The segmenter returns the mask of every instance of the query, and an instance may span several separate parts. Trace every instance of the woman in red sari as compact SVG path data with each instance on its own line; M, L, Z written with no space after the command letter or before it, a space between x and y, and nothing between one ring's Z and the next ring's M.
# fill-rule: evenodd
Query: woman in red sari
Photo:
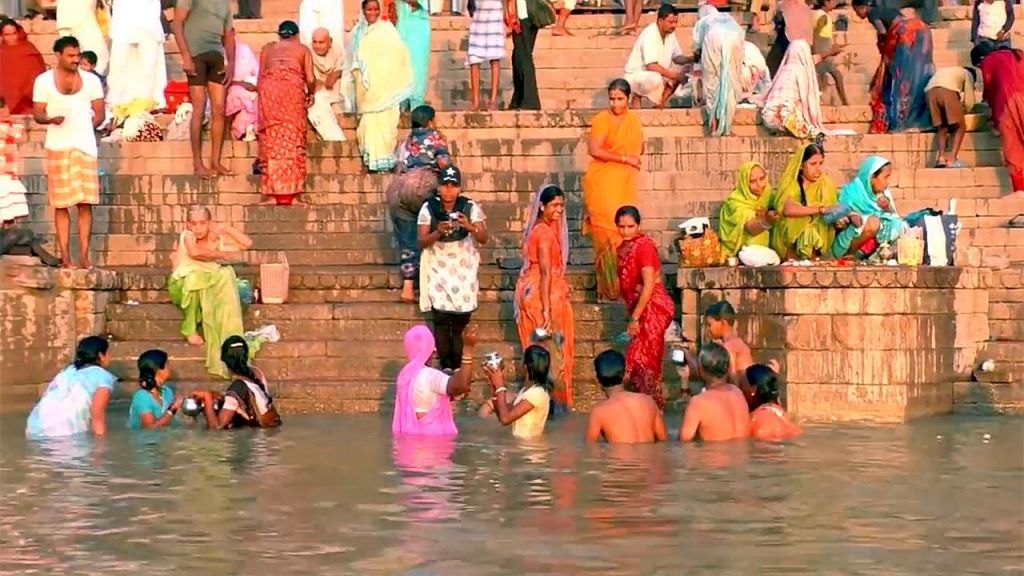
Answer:
M983 78L983 97L991 109L991 123L1000 135L1004 157L1010 176L1014 196L1024 197L1024 51L1006 48L992 49L990 44L980 44L971 51L972 63L981 69Z
M5 18L0 21L0 68L0 95L6 102L11 114L29 114L33 108L32 97L34 81L37 76L46 70L44 59L38 50L28 39L26 32L16 21Z
M674 318L674 302L666 290L661 274L659 254L654 242L640 231L641 218L638 209L632 206L623 206L616 211L615 222L624 241L618 250L617 267L621 293L629 313L627 333L630 339L626 347L626 373L625 380L635 391L648 394L655 400L659 407L663 407L664 399L662 389L662 368L665 346L664 334Z
M279 41L268 44L261 50L257 95L259 111L258 158L261 180L261 194L271 197L267 204L291 205L304 186L306 174L307 126L307 108L311 103L315 91L311 52L299 42L297 25L291 21L283 21L278 28Z

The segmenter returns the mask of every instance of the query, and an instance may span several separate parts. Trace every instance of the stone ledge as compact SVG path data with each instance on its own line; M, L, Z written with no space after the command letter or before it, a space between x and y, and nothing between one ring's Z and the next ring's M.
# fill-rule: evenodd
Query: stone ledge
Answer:
M737 267L705 268L680 268L677 277L677 287L685 289L799 288L926 288L933 289L956 288L986 288L991 284L992 271L987 269L951 267L891 267L860 265L849 267L830 266L820 264L812 267L794 266L785 266L758 268Z
M86 270L82 269L60 269L43 266L36 257L8 256L0 257L0 269L5 282L10 282L19 287L43 290L54 288L65 290L111 291L122 289L120 276L115 272L109 270L97 269Z

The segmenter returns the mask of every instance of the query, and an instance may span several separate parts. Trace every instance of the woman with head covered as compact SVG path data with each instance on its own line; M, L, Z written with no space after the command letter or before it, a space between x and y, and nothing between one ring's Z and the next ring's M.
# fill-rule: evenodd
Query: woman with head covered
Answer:
M451 401L468 393L471 388L473 372L473 350L477 342L475 328L469 327L463 335L464 349L460 366L451 376L428 365L434 353L435 345L433 334L426 326L418 325L407 331L404 337L404 347L408 362L398 374L392 429L393 435L455 435L458 431L455 425Z

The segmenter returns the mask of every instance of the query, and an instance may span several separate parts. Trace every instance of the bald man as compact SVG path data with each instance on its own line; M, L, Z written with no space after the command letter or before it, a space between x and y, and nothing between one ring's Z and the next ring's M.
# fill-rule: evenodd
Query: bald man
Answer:
M342 78L344 74L344 56L342 51L335 47L329 31L325 28L318 28L313 31L311 38L311 48L313 56L313 71L316 87L313 104L308 111L309 120L324 141L346 141L339 122L342 98L341 94Z

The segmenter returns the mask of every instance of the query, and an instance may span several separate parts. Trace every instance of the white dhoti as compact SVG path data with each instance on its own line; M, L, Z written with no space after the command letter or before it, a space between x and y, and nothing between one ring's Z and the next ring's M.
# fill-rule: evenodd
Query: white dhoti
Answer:
M337 111L340 107L341 99L337 85L333 90L321 89L314 94L314 100L308 111L308 119L322 140L329 142L333 141L340 142L347 140L338 122Z
M662 98L665 88L665 80L659 73L647 70L633 72L628 72L624 74L624 79L629 83L632 93L643 97L654 103L658 104L662 103ZM683 70L682 66L674 65L669 68L675 72L680 72ZM683 84L682 83L673 94L681 95Z
M167 83L167 74L163 42L146 41L130 43L115 40L112 44L110 63L110 73L108 77L108 102L112 107L127 104L135 100L151 100L156 103L153 109L161 109L167 107L164 93Z

